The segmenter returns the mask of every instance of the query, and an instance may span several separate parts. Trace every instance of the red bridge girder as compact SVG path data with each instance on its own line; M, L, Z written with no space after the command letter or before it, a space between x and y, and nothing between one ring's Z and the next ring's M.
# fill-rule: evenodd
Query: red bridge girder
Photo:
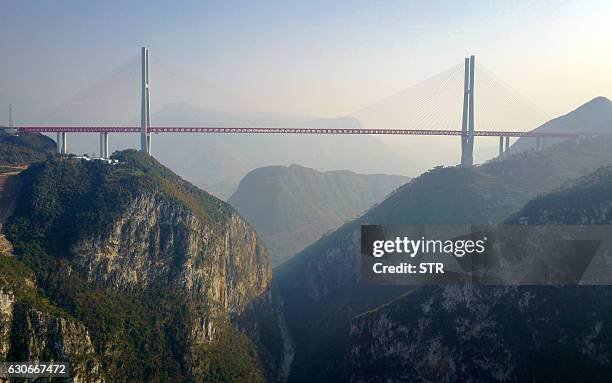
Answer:
M159 126L148 129L153 133L207 133L230 134L309 134L372 135L405 135L428 136L462 136L462 130L432 130L410 129L377 129L303 128L277 127L178 127ZM24 132L39 133L68 132L66 133L136 133L140 132L140 127L130 126L24 126L17 129ZM610 133L572 133L550 132L531 132L482 130L473 132L475 136L492 137L539 137L562 138L575 138L579 136L595 136L610 135Z

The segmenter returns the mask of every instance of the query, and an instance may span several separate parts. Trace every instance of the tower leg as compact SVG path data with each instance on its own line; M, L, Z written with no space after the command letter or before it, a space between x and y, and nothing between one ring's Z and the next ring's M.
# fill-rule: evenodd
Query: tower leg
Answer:
M461 142L461 167L471 167L473 163L474 133L474 85L475 57L471 56L465 59L464 90L464 97Z
M506 155L509 154L510 144L510 138L511 137L507 136L505 138L505 151Z
M499 157L502 158L504 154L504 138L505 137L501 136L499 138Z
M542 148L541 137L537 137L536 140L536 150L538 151L542 150Z
M468 132L468 154L467 165L472 167L473 163L474 140L475 120L474 114L475 106L475 57L473 54L469 59L470 69L469 73L470 77L469 82L469 109Z
M141 135L141 151L150 154L150 141L151 139L149 130L150 126L150 101L149 78L148 51L147 47L142 47L141 51L142 69L141 98L141 127L140 131Z
M461 166L467 166L468 158L468 116L469 94L469 79L470 63L469 58L465 57L464 84L464 90L463 107L462 124L461 147Z
M61 134L62 133L58 132L56 134L56 141L57 149L57 153L61 154L62 153L62 149L61 138L62 140Z

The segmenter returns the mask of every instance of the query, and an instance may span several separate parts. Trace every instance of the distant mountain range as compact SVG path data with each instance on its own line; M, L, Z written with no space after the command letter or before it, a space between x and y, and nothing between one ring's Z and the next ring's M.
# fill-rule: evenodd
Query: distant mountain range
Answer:
M248 173L242 180L237 190L228 201L233 206L253 225L268 247L273 265L279 264L327 232L356 217L383 199L393 190L409 180L409 177L377 174L363 175L348 171L333 171L323 172L297 165L286 166L274 166L259 168Z
M545 123L533 130L535 132L589 133L612 133L612 101L604 97L596 97L568 114L553 119ZM536 148L536 140L532 138L519 138L511 147L510 152L516 153ZM544 148L564 141L567 139L546 138L542 143Z

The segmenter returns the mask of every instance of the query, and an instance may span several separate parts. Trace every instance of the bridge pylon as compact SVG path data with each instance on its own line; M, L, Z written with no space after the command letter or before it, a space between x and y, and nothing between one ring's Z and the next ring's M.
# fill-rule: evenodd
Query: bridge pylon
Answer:
M141 139L141 151L151 154L151 136L150 129L151 125L150 112L150 97L149 74L149 50L145 47L141 47L142 73L141 105L141 123L140 127Z
M473 163L474 133L474 107L475 89L474 84L475 62L475 56L465 57L464 97L461 142L461 166L466 167L471 167Z

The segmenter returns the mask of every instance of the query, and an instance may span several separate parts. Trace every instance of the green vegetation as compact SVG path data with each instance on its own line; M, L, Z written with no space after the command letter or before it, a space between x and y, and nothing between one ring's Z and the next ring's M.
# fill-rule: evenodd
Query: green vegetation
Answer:
M44 160L49 156L54 154L56 146L54 141L44 135L38 134L21 133L17 136L9 135L0 132L0 165L13 164L20 165L34 162Z
M423 174L398 189L389 197L358 219L325 236L279 267L275 274L275 288L283 297L289 326L295 341L297 350L290 382L342 379L339 375L348 343L351 318L391 301L410 290L405 286L360 286L358 282L359 226L364 223L393 225L410 224L477 224L498 223L521 208L530 200L559 187L567 181L589 173L601 166L612 164L611 141L601 138L580 143L568 142L540 151L531 151L513 155L501 161L497 160L470 169L455 167L437 168Z
M359 350L351 355L346 374L364 380L407 380L424 374L420 362L427 350L425 345L435 342L454 352L450 355L439 356L462 368L444 372L438 380L453 381L492 381L505 374L510 381L578 381L607 382L612 371L612 362L606 356L611 352L612 324L608 319L612 304L612 289L608 286L578 286L519 286L505 287L481 286L453 292L437 286L415 288L412 292L368 312L352 318L351 350ZM589 174L567 182L556 190L539 196L528 202L525 207L505 220L504 224L605 225L612 223L612 167L606 165ZM412 349L412 354L382 353L376 351L386 347L384 339L393 339L394 350ZM490 361L503 361L496 369L483 369L482 365ZM384 322L382 333L372 331ZM465 302L466 295L478 304Z
M110 381L164 382L169 381L263 381L257 350L251 340L227 323L213 344L198 351L191 348L190 330L194 318L206 311L205 302L196 302L182 293L152 290L123 293L94 286L73 269L69 249L78 239L94 237L106 231L134 200L144 193L158 193L189 208L197 217L213 226L223 224L231 210L229 206L186 182L152 159L136 151L125 151L115 155L122 163L116 165L55 157L32 165L19 176L23 186L14 213L6 224L7 237L12 243L16 257L0 257L0 283L10 287L19 298L44 311L73 318L86 326ZM193 372L190 361L201 363ZM196 352L205 359L193 358ZM39 288L27 287L35 283Z
M12 291L16 298L25 303L40 311L47 312L59 317L66 317L68 314L50 302L44 291L36 287L35 280L35 276L31 269L27 267L24 263L11 256L0 255L0 289Z
M296 165L287 167L277 166L264 167L253 170L243 178L238 189L228 202L238 210L257 230L267 244L273 264L278 265L329 231L356 217L376 203L381 201L394 189L408 181L408 177L375 174L371 175L358 174L348 171L333 171L323 172Z
M523 209L507 219L507 223L517 223L521 221L531 224L572 224L576 225L587 224L610 224L612 220L611 198L612 194L612 167L603 167L588 175L567 183L555 191L538 197L528 202Z
M198 359L205 361L197 375L201 378L203 382L218 383L231 382L245 382L260 383L266 381L261 371L253 368L253 366L257 366L258 360L257 349L246 335L239 333L227 326L222 329L217 340L209 345L198 347L194 352Z
M158 183L162 185L166 194L178 201L188 208L200 219L204 222L215 223L224 222L230 210L229 205L198 188L194 186L180 177L151 157L135 150L126 150L124 151L115 153L112 158L121 161L120 169L127 169L131 170L130 175L134 176L140 174L151 177Z
M417 376L435 374L437 381L562 381L607 382L612 371L612 363L603 355L609 355L612 324L607 320L612 306L612 290L607 286L565 286L475 287L465 290L431 286L422 287L375 311L356 317L352 321L351 350L359 350L351 355L345 374L366 381L412 381ZM431 364L424 363L433 343L441 345L442 351L432 359ZM472 297L470 303L462 301L462 297ZM596 345L589 349L584 344ZM444 369L450 365L455 368ZM381 329L376 333L373 328Z

